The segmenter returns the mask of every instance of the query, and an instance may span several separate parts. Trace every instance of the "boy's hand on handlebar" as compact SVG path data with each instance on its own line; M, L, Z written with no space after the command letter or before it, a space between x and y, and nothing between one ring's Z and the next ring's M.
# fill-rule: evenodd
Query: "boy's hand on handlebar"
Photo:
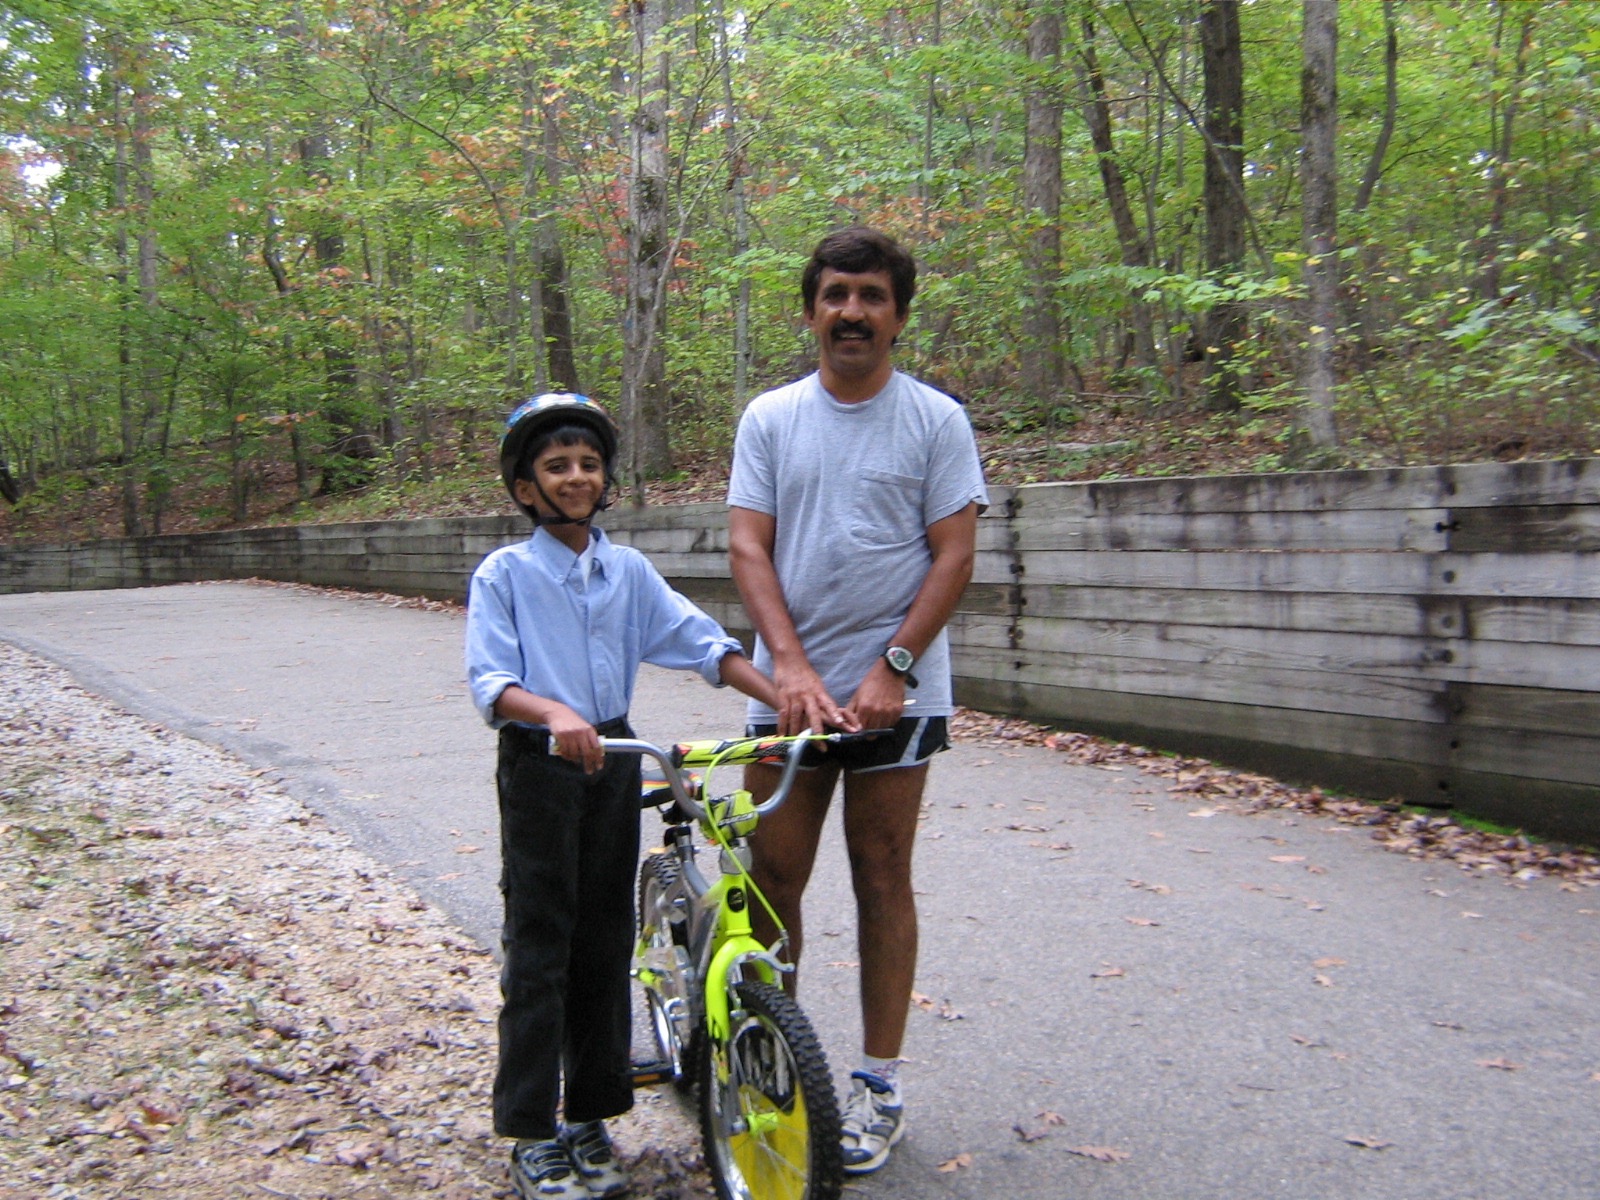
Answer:
M581 766L587 774L594 774L603 767L605 755L596 729L575 712L562 706L560 711L551 713L546 723L549 729L550 751Z

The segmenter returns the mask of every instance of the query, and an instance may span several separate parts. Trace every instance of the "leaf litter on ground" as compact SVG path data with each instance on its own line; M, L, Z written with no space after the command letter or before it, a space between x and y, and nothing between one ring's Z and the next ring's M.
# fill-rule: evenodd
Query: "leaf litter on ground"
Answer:
M211 1200L247 1195L458 1200L509 1196L504 1140L492 1133L487 1105L495 1060L498 971L492 957L393 876L271 782L220 751L139 720L84 692L61 670L0 642L0 937L6 964L0 991L0 1177L26 1195L78 1198L155 1195ZM639 1196L682 1199L711 1195L692 1133L659 1114L665 1101L645 1092L636 1113L615 1126L620 1149L633 1166Z
M1541 842L1519 834L1503 834L1467 828L1441 812L1412 810L1393 802L1378 802L1332 795L1319 788L1298 788L1262 775L1082 733L1062 731L1016 718L958 709L949 724L955 739L985 746L1033 745L1058 752L1078 766L1129 767L1168 781L1168 794L1186 802L1203 801L1207 807L1190 813L1197 816L1229 811L1247 815L1288 810L1370 828L1373 840L1388 850L1420 859L1451 861L1464 871L1505 877L1514 884L1548 876L1567 889L1600 887L1600 854ZM1285 855L1273 861L1297 861Z

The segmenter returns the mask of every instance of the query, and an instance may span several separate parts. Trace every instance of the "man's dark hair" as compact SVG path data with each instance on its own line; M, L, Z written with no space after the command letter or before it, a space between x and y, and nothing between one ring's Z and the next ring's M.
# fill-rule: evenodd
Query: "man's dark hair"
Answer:
M891 279L897 316L906 316L915 293L917 268L911 255L889 236L868 226L858 225L833 232L822 239L815 248L802 276L802 294L806 314L813 314L821 273L828 268L851 274L878 271L886 271Z

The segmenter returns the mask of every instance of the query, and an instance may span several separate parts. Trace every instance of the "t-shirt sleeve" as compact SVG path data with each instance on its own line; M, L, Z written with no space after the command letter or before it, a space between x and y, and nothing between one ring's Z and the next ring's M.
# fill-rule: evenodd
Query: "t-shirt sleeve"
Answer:
M925 525L931 525L965 508L969 503L976 502L981 513L989 503L975 436L964 409L956 408L940 425L931 445L924 510Z
M745 508L775 516L777 510L775 477L770 454L770 443L757 406L751 405L742 416L737 430L727 500L728 506Z

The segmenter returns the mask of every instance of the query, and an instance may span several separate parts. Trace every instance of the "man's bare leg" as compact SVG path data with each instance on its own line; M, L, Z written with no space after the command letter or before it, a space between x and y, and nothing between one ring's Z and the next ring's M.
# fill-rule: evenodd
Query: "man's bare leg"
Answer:
M797 969L784 975L785 988L793 995L797 987L799 964L804 942L802 900L810 878L839 770L832 764L799 773L787 801L774 812L762 817L751 840L753 879L771 903L789 936L788 959ZM763 765L747 766L744 783L758 805L770 797L781 776L781 768ZM764 906L756 902L750 910L756 939L770 946L778 934Z
M864 1052L876 1058L892 1059L900 1054L914 981L917 957L917 918L911 873L912 854L928 769L926 765L846 775L844 822L857 908Z

